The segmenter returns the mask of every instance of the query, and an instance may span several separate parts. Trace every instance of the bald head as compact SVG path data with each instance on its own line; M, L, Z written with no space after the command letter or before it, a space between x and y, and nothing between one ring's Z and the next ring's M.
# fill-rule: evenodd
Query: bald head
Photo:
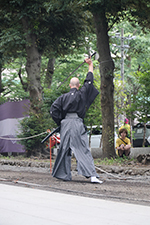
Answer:
M79 80L77 77L73 77L70 81L70 85L69 83L70 88L77 88L78 89L80 87Z

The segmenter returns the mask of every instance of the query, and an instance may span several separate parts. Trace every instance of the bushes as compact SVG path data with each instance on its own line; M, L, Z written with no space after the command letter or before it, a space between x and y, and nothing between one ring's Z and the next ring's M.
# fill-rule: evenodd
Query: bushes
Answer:
M29 116L20 121L20 133L16 136L19 138L25 138L40 134L47 131L47 129L51 129L56 126L52 120L51 116L50 118L49 109L50 107L45 103L44 103L39 107L38 105L38 109L36 112L30 109ZM18 142L23 145L26 151L27 156L32 156L30 155L38 156L45 152L44 151L46 147L46 144L41 144L42 139L49 134L47 133L45 133L45 134L28 139L23 139Z

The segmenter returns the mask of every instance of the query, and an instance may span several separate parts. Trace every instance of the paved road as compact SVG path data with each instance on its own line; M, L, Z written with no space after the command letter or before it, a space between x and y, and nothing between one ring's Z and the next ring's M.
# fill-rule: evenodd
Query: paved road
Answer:
M145 225L149 225L150 217L150 207L148 206L138 205L111 201L91 198L59 193L48 191L40 190L32 188L14 186L12 185L0 184L0 225L95 225L99 224L106 225L139 225L143 224Z

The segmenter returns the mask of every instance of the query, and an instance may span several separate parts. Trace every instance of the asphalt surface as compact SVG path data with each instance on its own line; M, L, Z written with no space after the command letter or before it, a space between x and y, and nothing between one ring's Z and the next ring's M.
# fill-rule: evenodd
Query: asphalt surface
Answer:
M149 225L150 217L150 207L141 205L118 202L111 201L80 196L60 193L50 191L34 189L34 188L15 186L10 185L0 184L0 225L27 225L25 224L33 225L86 225L97 225L101 224L106 225L139 225L143 224L145 225Z

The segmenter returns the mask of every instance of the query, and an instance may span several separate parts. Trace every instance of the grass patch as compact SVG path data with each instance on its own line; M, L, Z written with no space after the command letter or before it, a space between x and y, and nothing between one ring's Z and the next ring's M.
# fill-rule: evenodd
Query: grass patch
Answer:
M95 161L93 162L97 165L113 165L118 166L129 165L133 163L136 163L137 161L137 160L133 158L129 159L129 158L125 156L122 158L118 157L114 158L109 158L111 159L106 158L102 159L101 158L93 160Z
M50 159L42 159L35 157L30 156L32 157L25 157L24 155L14 156L4 156L0 155L0 160L11 160L9 161L13 160L16 161L14 160L27 161L31 162L29 161L42 162L46 162L44 163L49 162L50 162ZM52 158L52 163L54 161Z

